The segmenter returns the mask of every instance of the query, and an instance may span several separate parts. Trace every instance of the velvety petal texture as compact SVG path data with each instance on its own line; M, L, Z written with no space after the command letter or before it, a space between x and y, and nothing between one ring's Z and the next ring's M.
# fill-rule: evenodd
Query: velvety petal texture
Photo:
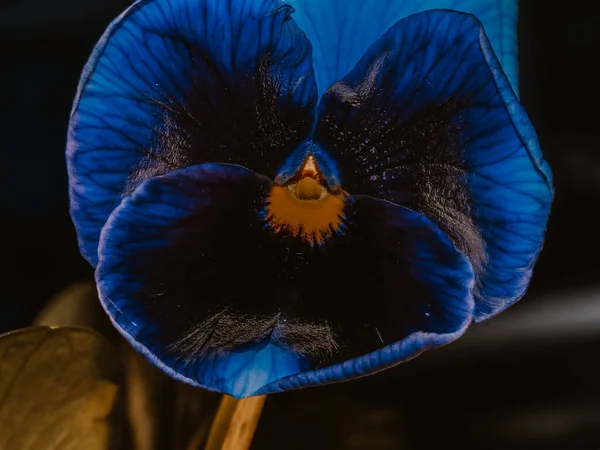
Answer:
M331 85L342 78L351 70L372 44L399 20L419 12L435 9L449 9L473 14L483 23L487 35L515 91L518 87L517 42L516 34L517 16L517 0L285 0L297 10L292 16L313 44L315 73L321 94Z
M365 197L347 198L345 230L321 246L313 247L297 237L269 229L264 212L271 181L240 166L207 163L145 180L112 214L102 232L97 279L101 301L117 327L134 346L172 376L183 381L240 397L364 376L415 356L426 348L446 343L460 336L471 321L474 305L472 296L473 272L469 261L437 226L420 214L386 201Z
M133 5L112 23L98 43L83 72L74 105L69 129L67 155L70 178L71 208L83 255L95 266L99 232L110 214L124 195L145 178L195 164L217 161L244 165L273 177L285 159L310 131L317 94L312 65L310 43L290 18L292 8L278 0L142 0Z
M314 141L336 160L345 189L356 194L368 194L416 209L436 222L471 259L478 277L476 319L483 319L500 311L522 297L529 282L533 266L541 249L553 194L550 170L543 159L532 127L526 114L520 105L490 46L480 22L472 15L446 11L432 11L412 16L399 22L374 44L351 72L326 92L320 106Z

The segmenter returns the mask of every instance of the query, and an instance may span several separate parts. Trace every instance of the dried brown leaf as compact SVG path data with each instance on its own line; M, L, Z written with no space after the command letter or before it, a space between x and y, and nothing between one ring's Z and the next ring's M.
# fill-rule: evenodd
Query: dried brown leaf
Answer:
M120 441L120 427L125 419L121 401L121 390L123 374L122 364L114 347L102 336L91 330L75 327L31 327L0 336L0 450L73 450L77 449L94 450L117 449Z

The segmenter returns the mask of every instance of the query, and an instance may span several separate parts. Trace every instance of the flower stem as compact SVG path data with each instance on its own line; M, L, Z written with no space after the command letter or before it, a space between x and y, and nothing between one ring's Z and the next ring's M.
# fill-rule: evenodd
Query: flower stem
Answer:
M214 421L211 428L207 444L205 450L245 450L249 449L262 411L266 396L259 396L246 398L241 400L237 400L225 394L222 399Z

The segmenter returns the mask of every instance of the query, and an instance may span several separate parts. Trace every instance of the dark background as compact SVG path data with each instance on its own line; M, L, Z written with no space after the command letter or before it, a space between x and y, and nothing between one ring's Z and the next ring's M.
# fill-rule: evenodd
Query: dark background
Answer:
M600 1L551 2L546 0L524 0L520 2L521 98L535 126L545 155L555 173L556 195L546 243L526 299L498 318L477 326L464 340L379 375L350 383L274 396L269 401L253 448L436 449L454 447L466 449L549 450L600 450L600 318L600 241L597 237L600 198ZM78 254L75 234L69 217L64 150L69 113L81 69L95 43L109 22L128 6L128 0L3 0L0 9L0 179L1 233L0 332L28 325L39 308L53 295L75 281L93 278L92 270Z

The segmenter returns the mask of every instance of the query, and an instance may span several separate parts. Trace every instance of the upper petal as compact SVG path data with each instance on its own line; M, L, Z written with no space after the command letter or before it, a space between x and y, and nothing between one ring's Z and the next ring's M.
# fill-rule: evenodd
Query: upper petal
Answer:
M310 130L317 93L311 61L311 45L290 17L292 8L278 0L140 0L133 5L111 24L96 46L83 72L74 104L68 133L67 156L70 180L71 208L82 253L95 266L99 233L110 213L119 203L124 192L133 190L144 178L190 165L216 161L243 164L267 175L274 176L279 166Z
M324 94L315 133L315 142L336 160L344 186L349 192L378 196L420 211L436 222L470 258L478 275L476 319L481 320L502 310L523 296L528 285L534 264L542 246L553 193L551 172L541 153L532 125L518 101L490 46L480 22L472 15L448 11L427 11L400 21L372 46L353 70Z
M450 9L473 14L481 20L492 45L515 91L518 85L517 46L516 32L517 16L517 0L285 0L297 10L293 16L302 30L306 33L313 45L315 71L320 94L324 92L329 86L346 75L374 42L399 20L408 16L422 11L434 9Z
M345 227L317 247L283 230L274 230L264 212L272 182L240 166L209 164L191 167L146 180L116 208L103 230L99 250L100 261L96 273L100 297L113 322L129 342L170 375L182 381L240 397L344 380L373 373L412 357L426 349L447 343L459 337L471 322L474 304L472 296L473 274L469 261L431 221L415 212L385 201L362 196L349 201L345 209Z

